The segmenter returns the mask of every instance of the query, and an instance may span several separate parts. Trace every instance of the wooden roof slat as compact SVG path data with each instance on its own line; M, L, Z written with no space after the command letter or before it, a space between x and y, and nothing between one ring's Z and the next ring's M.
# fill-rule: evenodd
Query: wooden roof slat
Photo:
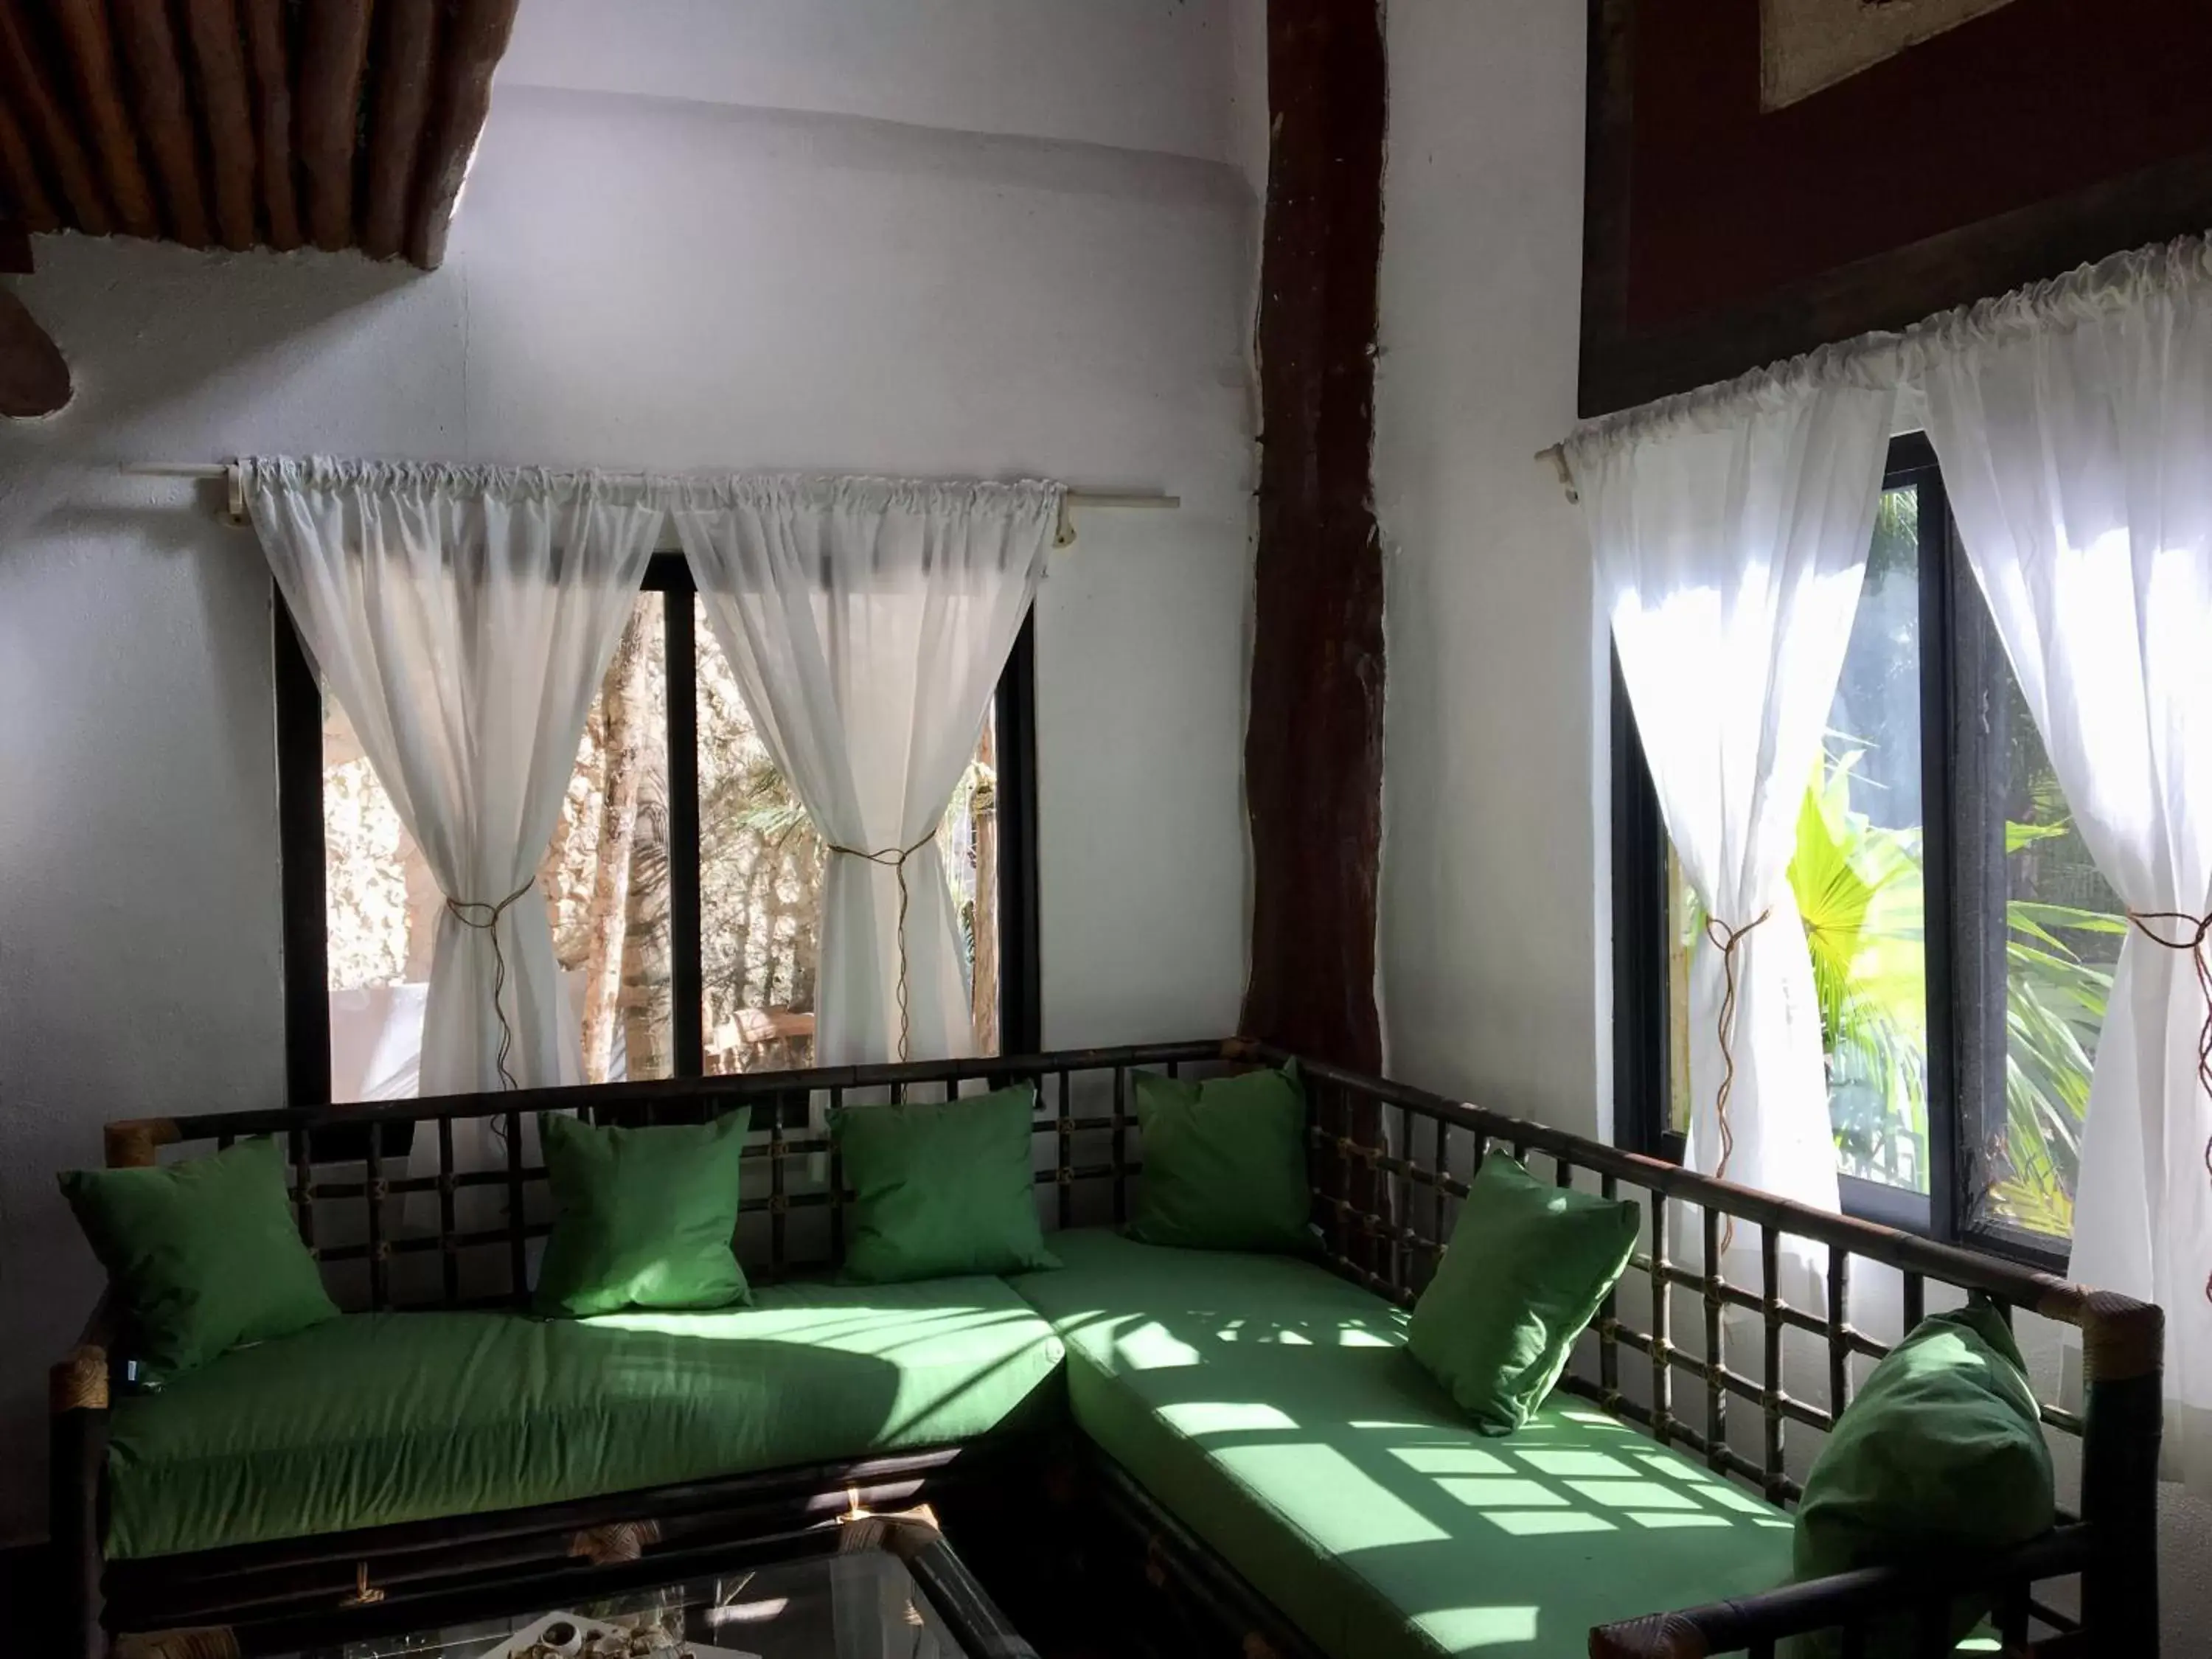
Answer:
M436 64L437 10L436 0L385 0L380 7L369 138L368 197L361 240L362 252L374 258L388 258L401 252L422 142L429 111Z
M185 0L185 20L201 98L201 107L211 162L216 229L224 247L241 251L253 246L256 238L256 149L236 0Z
M469 166L489 115L492 76L511 40L520 0L0 0L0 222L29 232L124 233L203 246L360 249L379 259L401 254L427 270L441 261Z
M519 0L459 0L440 52L436 110L409 231L408 258L424 269L434 269L442 261L452 221L471 158L489 112L492 76L511 37Z
M115 26L131 72L140 134L151 155L164 199L168 225L175 240L194 248L208 246L211 235L198 159L198 143L182 63L166 0L111 0Z
M369 0L319 0L305 10L294 132L305 183L307 230L316 246L335 251L354 244L353 189L361 88L370 36Z
M245 27L253 75L261 204L265 216L269 246L281 252L298 249L303 242L296 188L293 174L293 94L284 0L245 0Z
M97 152L108 196L122 230L134 235L154 239L162 233L154 194L140 155L136 130L125 102L105 0L52 0L50 9L70 58L76 115Z
M21 111L27 115L26 131L37 141L59 182L62 199L76 227L98 236L111 234L114 222L88 156L52 91L25 26L22 0L0 0L0 70Z
M0 98L0 189L4 191L14 215L31 234L50 232L60 228L60 219L40 178L28 139L16 119L8 100Z

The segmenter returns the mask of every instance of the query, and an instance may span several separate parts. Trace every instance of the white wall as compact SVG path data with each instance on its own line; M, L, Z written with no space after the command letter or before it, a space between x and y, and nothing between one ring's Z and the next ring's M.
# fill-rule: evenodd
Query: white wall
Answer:
M1494 0L1477 7L1412 0L1389 9L1391 92L1376 470L1376 505L1390 560L1384 854L1380 955L1389 1068L1400 1079L1588 1134L1611 1136L1607 659L1581 527L1551 471L1531 458L1573 424L1577 349L1585 34L1583 7L1552 0ZM2161 1502L2161 1582L2168 1659L2212 1654L2212 1510L2167 1487ZM2057 1347L2047 1328L2028 1333L2039 1387L2056 1382Z
M1109 1042L1226 1031L1243 987L1246 861L1240 781L1251 454L1247 342L1257 210L1243 165L1176 135L1212 131L1252 70L1224 47L1109 146L1019 132L1020 110L979 111L965 88L896 82L877 64L860 82L928 126L501 82L445 270L429 276L346 256L205 256L169 247L48 237L19 294L52 331L76 371L77 400L55 420L0 434L0 1541L44 1530L44 1369L71 1340L96 1291L96 1270L53 1189L56 1170L98 1161L100 1123L113 1116L278 1104L283 1075L268 580L250 536L215 524L206 489L118 477L112 463L276 451L625 465L792 466L988 477L1036 474L1182 494L1181 514L1086 514L1079 546L1055 557L1037 613L1047 1041ZM1085 52L1127 69L1097 23L1070 51L1032 30L1002 72L1095 107ZM809 0L851 29L906 0ZM1224 36L1241 4L1131 8L1221 20ZM517 51L538 52L550 8L533 0ZM995 131L949 130L974 109Z
M1583 8L1548 0L1496 0L1479 7L1411 3L1389 10L1391 121L1382 284L1375 495L1389 565L1385 811L1380 957L1388 1054L1395 1076L1586 1133L1607 1134L1610 1123L1602 737L1592 721L1604 667L1582 532L1551 471L1531 459L1572 424L1577 354L1583 55Z
M1261 181L1266 168L1264 0L621 0L621 26L609 27L610 0L529 0L501 72L503 82L637 93L789 111L846 114L980 132L1061 139L1228 162Z

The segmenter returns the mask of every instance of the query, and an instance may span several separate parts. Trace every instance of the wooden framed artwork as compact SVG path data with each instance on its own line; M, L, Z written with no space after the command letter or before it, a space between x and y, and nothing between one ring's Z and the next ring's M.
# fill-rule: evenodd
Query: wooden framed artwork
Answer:
M1586 416L1651 400L1873 329L1891 328L2130 247L2212 227L2212 10L2201 0L1590 0L1589 87L1580 406Z

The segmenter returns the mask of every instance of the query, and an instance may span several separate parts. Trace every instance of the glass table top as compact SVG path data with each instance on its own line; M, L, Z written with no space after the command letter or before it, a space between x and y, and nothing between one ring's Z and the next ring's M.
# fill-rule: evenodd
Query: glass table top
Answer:
M398 1634L305 1650L300 1659L960 1659L966 1656L1034 1659L934 1528L903 1526L824 1529L738 1551L745 1559L670 1583L578 1594L520 1611L470 1618ZM629 1570L651 1572L650 1559Z

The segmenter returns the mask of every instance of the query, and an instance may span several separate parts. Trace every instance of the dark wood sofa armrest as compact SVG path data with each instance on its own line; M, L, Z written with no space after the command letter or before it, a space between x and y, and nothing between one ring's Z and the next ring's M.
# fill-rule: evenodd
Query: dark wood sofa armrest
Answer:
M1784 1586L1761 1594L1596 1626L1589 1632L1589 1659L1698 1659L1750 1650L1767 1651L1785 1638L1832 1630L1853 1622L1919 1613L1940 1628L1958 1595L1978 1591L2021 1590L2035 1580L2078 1571L2090 1556L2089 1529L2077 1525L2058 1528L2014 1551L1984 1560L1929 1567L1876 1567ZM1948 1653L1948 1643L1931 1635L1930 1654Z
M74 1659L101 1659L106 1645L101 1626L101 1512L107 1450L110 1389L110 1352L101 1341L82 1341L50 1370L50 1528L56 1588L64 1618L62 1652ZM88 1335L102 1334L105 1321L97 1311Z

